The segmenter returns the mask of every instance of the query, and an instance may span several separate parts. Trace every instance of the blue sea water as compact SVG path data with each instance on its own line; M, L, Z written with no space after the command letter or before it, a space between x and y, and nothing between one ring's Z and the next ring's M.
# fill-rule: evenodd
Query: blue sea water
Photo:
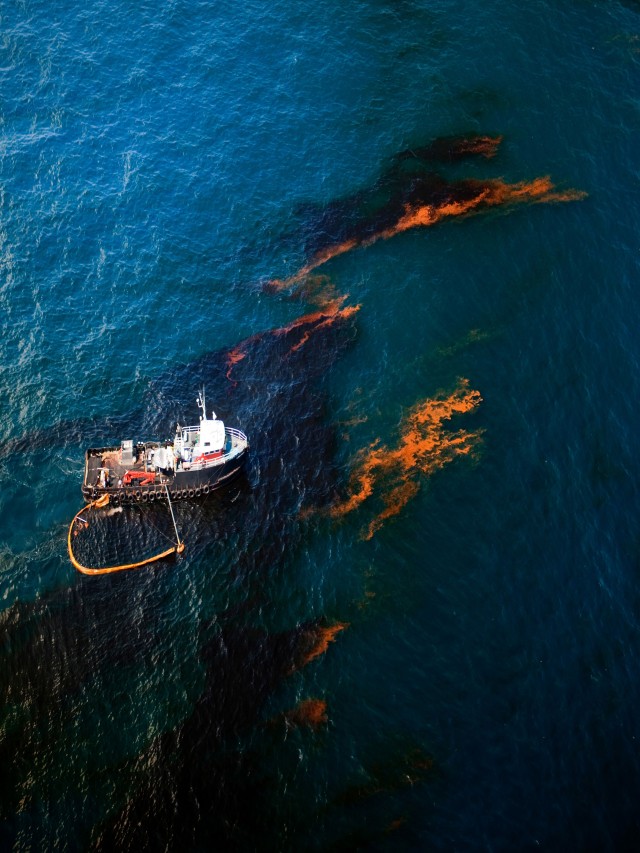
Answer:
M633 2L505 3L398 2L152 3L10 0L0 8L0 302L4 319L0 361L0 599L2 606L0 837L4 849L473 850L628 850L640 846L640 679L637 403L640 388L639 261L640 4ZM169 429L174 418L195 418L195 393L202 381L215 408L253 440L246 481L226 498L177 511L187 548L178 561L104 577L83 577L68 562L67 527L81 503L84 447L91 441L137 437L121 430ZM343 234L329 214L343 208L356 226L401 151L421 149L440 137L502 136L496 156L429 165L447 179L529 181L549 175L559 192L585 193L574 201L507 205L361 244L317 267L313 281L359 311L293 340L298 319L320 310L303 286L277 292L264 283L294 275L313 258L309 247ZM316 508L337 505L370 448L398 448L411 408L457 388L463 378L483 401L449 425L479 435L479 453L413 474L413 497L366 538L383 496L375 495L339 520ZM309 700L318 700L324 720L303 720ZM326 636L325 648L309 656L308 636ZM245 357L229 370L229 353L239 346Z

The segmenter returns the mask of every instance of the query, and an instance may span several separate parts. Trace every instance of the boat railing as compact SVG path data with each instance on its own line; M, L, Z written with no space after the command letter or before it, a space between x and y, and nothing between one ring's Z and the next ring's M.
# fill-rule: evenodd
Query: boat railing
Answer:
M232 440L232 445L241 444L247 442L247 437L241 430L234 428L226 427L226 432L231 436Z

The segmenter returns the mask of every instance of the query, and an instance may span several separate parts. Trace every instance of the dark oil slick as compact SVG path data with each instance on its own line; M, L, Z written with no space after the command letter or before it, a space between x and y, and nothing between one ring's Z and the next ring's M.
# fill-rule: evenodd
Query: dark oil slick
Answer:
M218 537L239 535L243 541L232 573L248 581L273 570L295 547L301 528L291 514L301 487L320 504L327 500L333 484L331 468L332 429L322 418L323 397L317 382L352 339L351 311L304 316L287 327L257 335L232 350L207 355L184 370L207 382L241 418L251 411L254 395L269 387L260 416L247 425L252 437L252 466L247 479L176 514L192 559ZM324 653L343 626L312 624L275 635L246 627L254 610L265 604L259 598L220 616L210 630L215 634L200 651L208 682L190 718L178 731L161 737L135 766L150 764L144 795L134 800L112 826L94 839L99 848L113 840L120 849L139 849L150 832L164 845L176 838L203 840L214 830L233 841L238 830L251 793L244 784L247 757L229 757L222 749L228 738L257 724L265 702L282 680ZM151 616L154 598L162 595L162 567L155 572L134 572L92 583L80 578L76 584L33 604L16 604L2 615L5 658L1 685L5 707L16 710L5 719L12 733L2 744L4 820L18 805L22 783L43 748L42 739L56 741L55 731L71 724L72 699L101 674L128 668L160 652L163 637ZM180 406L181 370L156 381L151 395L161 411L165 400ZM34 713L44 703L57 721L52 733L39 732ZM96 426L78 422L71 434L66 424L59 428L59 440L91 435ZM192 811L212 783L220 798L211 800L209 811ZM143 582L149 622L140 621L135 603ZM255 468L270 489L259 501L252 497L251 479L259 484ZM243 352L231 385L225 376L235 351ZM42 796L56 799L44 777ZM165 423L152 417L145 426L162 429ZM167 810L165 798L180 804L177 811ZM28 436L24 446L37 444L39 436ZM135 535L135 519L117 519L132 526ZM55 427L47 433L47 442L57 435ZM44 637L37 627L43 622L47 627ZM121 772L128 778L133 768L125 767ZM142 415L128 415L129 425Z
M195 850L214 838L226 849L239 849L252 844L262 825L269 825L260 756L250 749L239 750L234 744L256 726L267 700L284 678L305 662L306 650L316 631L315 626L302 626L284 634L272 635L239 627L228 626L224 613L219 622L217 636L201 652L207 671L206 687L188 720L177 730L162 736L126 771L132 776L132 796L121 812L93 835L92 849L137 850L149 843L163 847L181 844ZM323 722L324 708L314 703L300 708L289 718L292 724L318 725ZM272 842L266 838L265 844L271 849Z
M503 137L471 134L467 136L438 138L426 145L408 149L395 156L398 161L409 160L413 159L418 160L452 163L479 156L490 159L496 156Z

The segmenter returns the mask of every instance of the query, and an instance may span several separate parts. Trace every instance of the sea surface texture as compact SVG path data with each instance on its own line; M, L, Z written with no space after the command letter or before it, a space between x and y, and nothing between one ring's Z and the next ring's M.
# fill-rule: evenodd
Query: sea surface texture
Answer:
M3 850L472 851L612 851L640 849L640 335L640 3L592 0L463 3L441 0L271 2L7 0L0 8L0 638L0 846ZM144 568L90 578L75 571L67 555L67 530L80 508L85 447L171 435L176 422L197 423L196 392L204 384L209 408L251 438L246 474L223 493L174 507L185 553ZM150 530L166 530L166 506L110 515L123 549L136 550Z

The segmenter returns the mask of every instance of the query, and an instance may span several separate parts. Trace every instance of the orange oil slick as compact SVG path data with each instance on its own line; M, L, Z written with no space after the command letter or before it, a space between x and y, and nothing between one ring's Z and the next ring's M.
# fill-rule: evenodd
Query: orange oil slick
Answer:
M388 239L412 228L433 226L448 218L469 215L491 207L512 205L524 203L554 203L576 201L586 197L586 193L576 190L556 191L548 175L530 181L511 184L498 179L485 181L467 180L451 187L451 199L431 204L407 204L403 213L395 224L365 238L352 238L318 252L303 268L287 279L271 281L268 286L279 291L293 287L313 271L327 262L355 248L369 246L381 239ZM455 195L462 188L464 198L456 200Z
M480 136L459 140L456 146L456 151L459 155L466 154L470 154L482 156L488 159L493 158L497 153L499 147L503 140L502 135L496 137Z
M305 665L326 652L330 643L334 642L339 633L349 627L349 623L338 622L330 626L318 626L315 630L312 640L311 648L307 651L303 658L302 665Z
M472 411L482 402L479 392L470 389L468 380L462 379L453 392L436 396L417 405L412 409L402 423L399 444L394 448L387 448L376 442L360 453L350 479L349 495L331 508L330 515L335 518L346 515L360 506L377 492L381 492L381 497L384 507L369 525L363 538L370 539L387 519L398 514L419 489L418 475L430 475L457 457L473 455L477 451L481 438L481 431L450 430L449 423L452 417Z
M329 304L325 305L322 309L317 312L303 316L276 333L283 334L312 323L312 328L305 330L300 340L292 346L290 352L294 352L300 349L307 342L314 331L330 326L335 322L337 318L346 319L355 314L360 309L359 305L353 306L341 307L343 300L340 298Z
M311 698L300 702L294 709L286 712L283 716L287 724L297 727L304 726L315 728L328 722L327 709L327 704L325 700Z
M290 348L289 353L297 351L305 345L315 330L327 328L337 321L347 319L359 311L360 305L342 307L343 298L339 298L327 304L320 310L301 316L285 326L255 335L243 341L227 353L226 361L226 379L232 380L231 374L234 366L243 360L246 356L249 346L267 335L278 337L297 330L301 330L301 338Z
M226 375L227 379L231 380L231 372L234 366L244 359L246 357L246 353L243 349L243 343L239 344L227 354L226 364L227 368Z
M315 255L309 263L292 276L286 279L279 280L279 279L272 280L269 284L269 288L279 291L289 289L300 282L314 270L332 259L362 245L361 241L354 238L342 243L322 250Z
M419 484L413 481L409 481L398 486L382 496L385 507L370 524L364 538L368 540L381 528L387 519L399 514L403 507L416 495L419 490Z
M483 182L477 181L466 181L467 186L475 190L472 196L459 201L454 200L437 205L428 204L413 206L407 205L405 213L394 226L371 238L370 242L383 238L388 238L415 227L427 227L438 223L447 218L467 215L489 207L511 205L524 202L543 203L574 201L585 197L584 193L573 190L562 192L555 192L551 179L547 176L532 181L510 184L497 180Z

